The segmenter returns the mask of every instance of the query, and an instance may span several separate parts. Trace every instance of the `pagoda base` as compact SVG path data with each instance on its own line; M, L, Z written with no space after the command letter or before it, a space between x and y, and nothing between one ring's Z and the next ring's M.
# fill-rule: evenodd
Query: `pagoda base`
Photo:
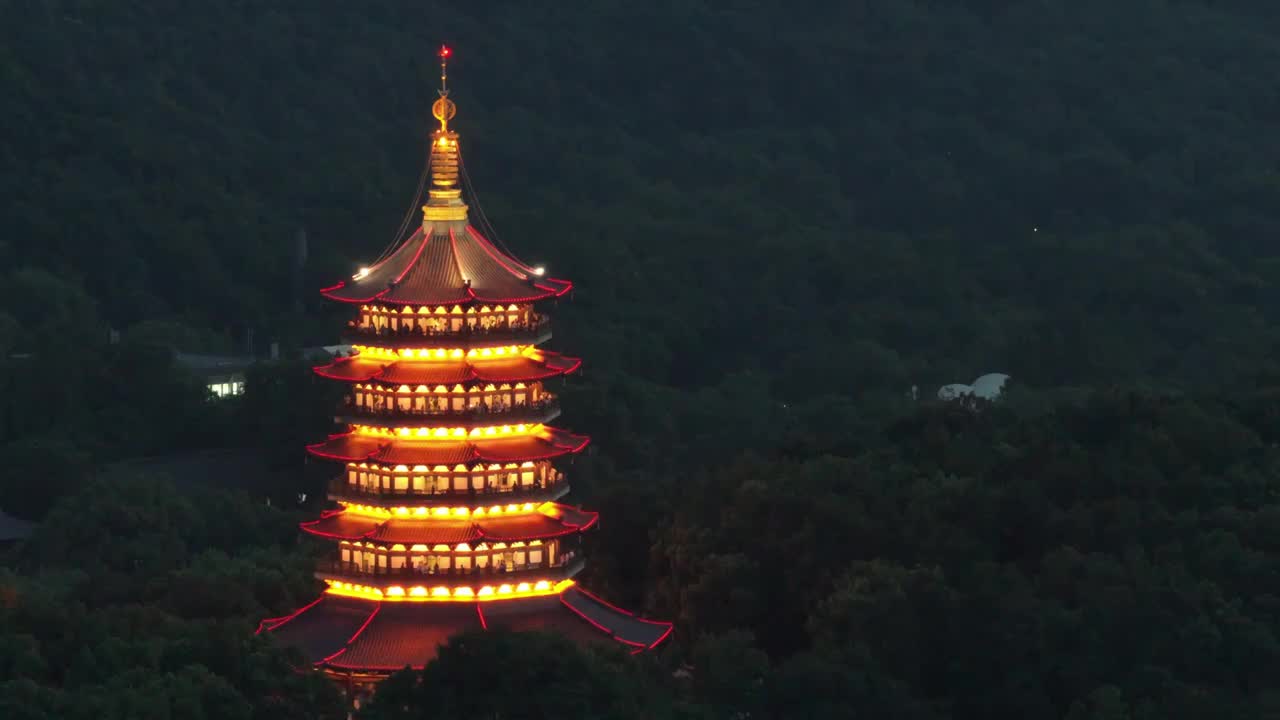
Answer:
M436 654L437 648L456 633L502 628L514 631L544 630L560 633L576 641L589 642L604 640L621 643L637 653L656 647L670 636L673 624L640 618L573 585L557 593L534 597L472 602L419 602L369 599L329 593L288 616L261 621L257 633L270 633L285 645L296 648L309 663L337 679L369 684L405 668L422 669Z

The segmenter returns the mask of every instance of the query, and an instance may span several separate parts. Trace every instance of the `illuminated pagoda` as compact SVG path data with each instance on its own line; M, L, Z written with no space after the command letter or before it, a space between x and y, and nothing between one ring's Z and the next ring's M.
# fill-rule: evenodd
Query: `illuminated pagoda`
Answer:
M301 526L306 533L332 541L335 548L316 573L328 586L319 599L285 617L264 620L258 629L298 649L315 666L359 689L407 666L421 668L447 637L470 628L551 629L584 639L613 639L639 652L655 647L671 634L671 624L639 618L585 591L572 579L584 566L579 540L597 521L597 514L558 503L570 490L561 465L588 445L588 438L546 425L559 415L558 398L545 387L548 380L576 371L581 361L539 348L552 334L539 304L567 295L572 286L510 256L470 225L460 186L461 160L457 134L448 128L457 108L448 96L445 68L450 50L441 47L441 89L432 111L440 126L433 135L428 164L430 187L421 225L380 260L321 293L358 313L346 328L352 354L315 369L317 374L349 385L337 419L346 430L306 449L314 456L340 464L341 474L330 483L329 498L340 506Z

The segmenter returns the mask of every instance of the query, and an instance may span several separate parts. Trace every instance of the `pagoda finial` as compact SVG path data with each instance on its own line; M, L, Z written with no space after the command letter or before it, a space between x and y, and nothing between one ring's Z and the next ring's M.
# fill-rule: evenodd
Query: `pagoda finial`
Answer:
M456 113L456 106L448 97L449 92L447 84L447 62L452 53L451 49L446 45L442 44L438 52L441 65L441 85L438 91L439 99L433 104L432 111L433 116L440 122L440 133L448 133L447 125L449 120L453 118Z
M449 129L448 123L456 113L456 106L450 98L447 83L447 63L453 51L446 45L441 45L438 52L441 68L439 98L432 104L432 114L440 123L439 127L433 134L429 159L431 186L428 203L423 208L425 226L437 221L466 221L467 206L461 201L461 191L458 185L460 163L457 134Z

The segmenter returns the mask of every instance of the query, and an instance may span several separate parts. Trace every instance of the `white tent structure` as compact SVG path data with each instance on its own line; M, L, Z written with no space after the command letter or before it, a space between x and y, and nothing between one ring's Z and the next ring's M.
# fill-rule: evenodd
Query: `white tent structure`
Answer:
M1005 386L1010 377L1009 375L1000 373L988 373L976 379L972 385L974 395L987 400L994 400L1002 394Z
M979 377L971 385L956 383L945 385L938 390L937 398L944 401L954 400L966 396L970 396L990 401L996 399L1001 395L1010 376L1002 373L988 373Z

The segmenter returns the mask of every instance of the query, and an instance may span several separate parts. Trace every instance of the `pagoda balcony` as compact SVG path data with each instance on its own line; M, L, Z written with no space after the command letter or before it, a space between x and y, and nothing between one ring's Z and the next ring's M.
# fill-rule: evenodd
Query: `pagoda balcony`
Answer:
M550 317L543 315L535 315L527 322L484 324L477 323L463 324L459 327L426 325L421 326L405 324L394 328L349 321L343 336L351 344L396 348L464 348L518 345L537 345L547 342L552 336Z
M333 501L380 507L390 507L410 505L437 506L450 506L463 505L482 506L548 502L557 500L568 494L570 487L563 474L557 473L554 479L525 484L485 486L480 488L470 487L463 489L434 489L390 488L373 485L359 485L348 482L343 478L335 478L328 483L328 498Z
M558 417L561 412L558 396L544 392L542 397L531 403L506 403L478 404L472 407L456 409L445 402L430 405L411 402L400 404L390 403L358 404L349 395L334 420L340 423L393 427L429 423L449 423L467 426L533 424L545 424ZM382 399L370 394L371 398Z
M585 567L585 559L576 553L571 552L564 554L553 562L546 561L512 564L445 568L421 566L415 568L407 565L397 568L337 560L324 561L319 564L314 576L322 580L333 580L368 585L373 580L382 580L409 584L448 581L500 582L508 578L514 582L530 579L557 581L570 578L578 574Z

